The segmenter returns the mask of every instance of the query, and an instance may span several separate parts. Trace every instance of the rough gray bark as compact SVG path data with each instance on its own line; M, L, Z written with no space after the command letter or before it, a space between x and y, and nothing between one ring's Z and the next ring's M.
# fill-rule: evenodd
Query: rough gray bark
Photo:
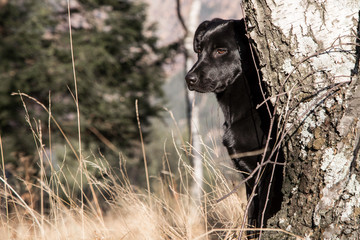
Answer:
M286 156L285 179L283 190L285 197L281 211L268 222L268 228L279 228L296 234L306 239L360 239L360 193L359 130L360 102L359 75L350 76L357 60L356 55L356 36L358 28L360 4L358 0L307 0L299 1L277 0L248 0L243 3L248 23L253 28L249 36L255 41L254 47L259 57L263 79L267 85L271 102L277 106L277 113L280 120L279 128L280 136L284 136L283 147ZM293 239L283 233L267 232L262 234L262 239Z

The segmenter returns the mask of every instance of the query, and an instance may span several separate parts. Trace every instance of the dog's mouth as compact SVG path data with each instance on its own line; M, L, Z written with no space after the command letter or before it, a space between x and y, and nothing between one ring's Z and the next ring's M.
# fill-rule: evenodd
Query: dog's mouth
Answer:
M188 85L188 89L191 91L195 91L201 93L205 93L210 92L212 91L207 91L204 89L197 86L192 85Z
M214 92L218 86L217 86L216 82L213 81L209 79L206 79L202 81L200 80L195 84L188 84L188 89L191 91L195 91L201 93L203 93Z
M214 90L213 92L217 93L221 93L222 92L226 90L224 89L226 89L228 85L227 84L225 85L221 85Z
M195 91L199 93L207 93L211 92L218 93L222 92L226 89L228 85L226 84L222 85L214 84L210 84L206 86L204 86L199 84L197 85L188 85L188 89L191 91Z

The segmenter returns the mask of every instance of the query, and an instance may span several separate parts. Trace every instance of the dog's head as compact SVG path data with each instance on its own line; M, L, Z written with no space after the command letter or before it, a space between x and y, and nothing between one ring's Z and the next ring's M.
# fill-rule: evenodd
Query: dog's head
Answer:
M223 91L237 79L243 73L240 52L247 47L246 43L247 39L245 35L245 26L243 20L232 20L212 19L214 20L204 22L200 24L195 33L194 40L194 50L198 56L198 60L187 74L185 78L189 89L204 93L207 92L213 92L218 93Z

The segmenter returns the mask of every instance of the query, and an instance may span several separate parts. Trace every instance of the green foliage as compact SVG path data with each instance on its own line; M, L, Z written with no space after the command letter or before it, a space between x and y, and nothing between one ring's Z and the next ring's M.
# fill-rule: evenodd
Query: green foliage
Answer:
M135 111L135 100L139 99L139 111L145 137L147 136L151 117L158 117L163 101L163 94L161 88L163 81L161 63L166 57L167 51L156 46L157 39L145 25L146 20L145 5L128 1L106 0L93 0L89 1L79 1L80 6L72 10L73 23L76 23L76 18L81 17L87 23L73 28L73 39L82 129L82 140L86 147L96 153L100 149L110 161L118 158L117 153L112 153L103 141L106 139L131 157L135 157L134 144L139 139ZM72 95L75 91L74 87L66 6L60 6L55 0L47 4L40 0L30 0L28 1L11 1L0 9L0 83L0 133L6 141L6 147L15 152L23 151L27 154L35 154L35 146L33 137L24 119L25 113L19 96L11 96L11 93L20 91L34 97L48 107L50 96L52 113L64 129L67 136L76 143L77 136L76 107ZM41 120L42 132L47 133L48 115L33 101L25 100L31 117ZM57 132L52 123L52 132Z

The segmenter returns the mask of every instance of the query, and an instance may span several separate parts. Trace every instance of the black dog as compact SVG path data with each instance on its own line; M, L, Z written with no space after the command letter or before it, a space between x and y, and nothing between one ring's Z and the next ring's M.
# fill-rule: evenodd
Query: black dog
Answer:
M198 55L198 60L185 77L189 89L202 93L209 92L214 92L225 117L223 143L226 147L235 164L236 168L242 172L245 178L249 176L262 160L262 154L259 150L264 149L268 135L271 121L270 114L272 107L264 104L257 110L256 106L264 101L259 82L253 58L250 51L249 42L246 33L244 20L230 20L215 19L201 23L195 33L194 42L194 50ZM265 210L266 198L274 164L267 164L260 172L261 176L259 183L255 183L257 173L246 182L248 200L254 188L257 188L248 209L248 223L253 226L258 227L266 224L267 219L280 209L282 198L281 188L282 182L282 165L276 165L270 191L269 201ZM276 135L273 134L268 148L267 155L271 152ZM283 156L281 152L276 158L277 162L283 162ZM244 153L251 153L244 157L235 157Z

